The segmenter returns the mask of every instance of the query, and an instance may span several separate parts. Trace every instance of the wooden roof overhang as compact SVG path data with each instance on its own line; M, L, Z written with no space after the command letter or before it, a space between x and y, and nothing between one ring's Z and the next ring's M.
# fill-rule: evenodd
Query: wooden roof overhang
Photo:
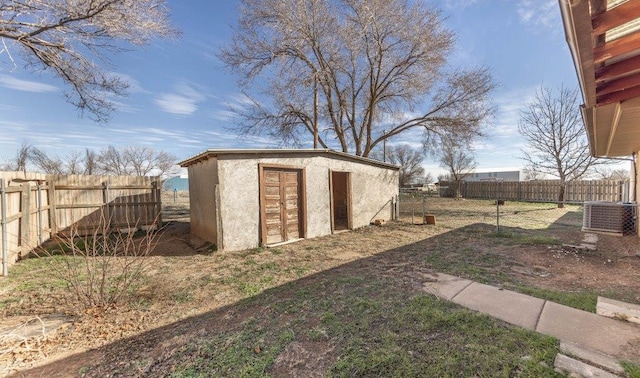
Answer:
M614 157L629 156L640 149L640 0L559 0L566 38L573 58L583 97L582 113L589 139L592 155L599 157Z

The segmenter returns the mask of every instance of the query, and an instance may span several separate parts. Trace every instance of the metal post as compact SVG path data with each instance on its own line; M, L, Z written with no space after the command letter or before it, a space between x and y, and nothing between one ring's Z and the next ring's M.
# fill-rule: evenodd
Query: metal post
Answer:
M6 208L6 192L5 179L0 179L0 205L1 209L0 220L2 240L2 276L8 276L8 254L7 229L6 225L7 221Z
M426 224L426 207L427 209L426 200L426 195L425 197L423 192L422 195L422 205L423 215L422 220L423 218L423 223Z
M177 201L177 190L178 189L174 188L174 203L178 202Z
M496 216L497 226L497 233L501 232L500 231L500 225L499 218L500 218L499 214L499 210L500 202L498 196L496 196L496 212L497 218Z
M411 195L411 203L412 203L411 207L412 213L412 220L411 224L414 225L415 223L414 219L415 213L415 203L414 205L415 196L412 192Z

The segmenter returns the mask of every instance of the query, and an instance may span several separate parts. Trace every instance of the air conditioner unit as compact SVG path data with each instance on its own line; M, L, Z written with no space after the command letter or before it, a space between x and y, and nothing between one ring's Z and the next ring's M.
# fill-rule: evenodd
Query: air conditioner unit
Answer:
M585 202L584 206L582 231L599 232L618 235L632 234L635 229L635 205L615 202Z

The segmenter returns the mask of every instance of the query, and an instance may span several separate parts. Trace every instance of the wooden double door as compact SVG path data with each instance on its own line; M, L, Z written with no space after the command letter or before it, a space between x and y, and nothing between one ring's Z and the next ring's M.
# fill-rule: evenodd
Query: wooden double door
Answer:
M259 169L260 173L261 209L261 241L263 245L273 244L298 239L304 237L304 169L261 165Z

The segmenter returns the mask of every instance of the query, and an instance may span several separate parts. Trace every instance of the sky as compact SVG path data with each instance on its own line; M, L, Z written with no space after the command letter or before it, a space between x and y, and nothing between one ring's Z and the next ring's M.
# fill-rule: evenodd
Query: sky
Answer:
M28 143L50 154L63 157L71 151L89 149L99 150L109 145L118 146L140 145L172 153L182 160L211 148L275 148L280 146L278 142L264 137L239 136L233 129L236 120L230 108L243 105L243 97L234 77L216 57L220 47L229 42L236 17L237 2L229 0L168 0L173 25L182 32L180 39L155 41L150 45L113 56L113 72L127 79L131 85L127 97L116 99L117 108L108 124L98 124L86 117L80 118L76 109L63 99L64 84L46 73L33 73L19 64L12 65L6 51L0 53L0 163L12 158L23 143ZM450 56L450 65L461 67L485 66L490 69L498 85L492 96L496 116L485 130L486 137L473 145L478 169L504 169L524 166L520 149L526 146L519 136L517 127L521 112L542 85L552 88L577 87L577 77L565 38L557 0L442 0L429 2L442 10L446 26L457 35L456 51ZM424 167L435 176L444 171L428 157ZM409 142L419 147L414 138L400 136L391 139L390 144Z

